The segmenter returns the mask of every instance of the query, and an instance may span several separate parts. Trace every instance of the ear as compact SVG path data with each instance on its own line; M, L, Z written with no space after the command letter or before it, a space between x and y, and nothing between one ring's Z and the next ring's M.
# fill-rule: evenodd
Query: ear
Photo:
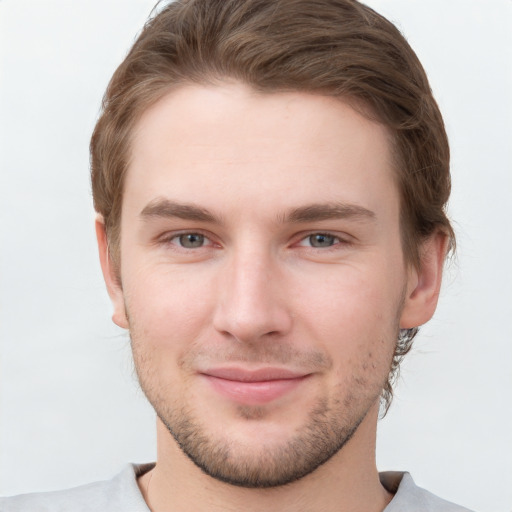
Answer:
M437 306L442 280L442 274L448 243L448 238L446 234L439 230L422 243L420 250L420 263L419 268L410 267L404 306L400 320L400 328L406 329L420 326L432 318Z
M112 317L113 322L120 327L127 329L129 326L126 313L122 287L111 258L103 217L98 215L95 222L95 226L99 252L100 262L108 293L112 302L114 311Z

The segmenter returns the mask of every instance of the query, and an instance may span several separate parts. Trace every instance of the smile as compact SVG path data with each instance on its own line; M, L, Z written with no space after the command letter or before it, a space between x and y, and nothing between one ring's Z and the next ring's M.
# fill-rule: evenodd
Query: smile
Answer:
M205 371L201 374L216 392L233 401L246 405L260 405L271 402L291 392L301 385L311 374L298 373L286 369L272 368L266 368L255 370L246 370L238 368L220 368Z

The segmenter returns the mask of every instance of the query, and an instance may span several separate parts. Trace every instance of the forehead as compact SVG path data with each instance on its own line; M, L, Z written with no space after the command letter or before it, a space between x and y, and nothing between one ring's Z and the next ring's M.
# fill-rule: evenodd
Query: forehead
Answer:
M398 200L393 176L390 137L385 127L362 116L347 104L335 98L298 92L261 94L242 84L234 83L215 86L188 85L171 92L145 112L134 129L130 161L125 186L124 205L140 209L157 197L163 196L183 202L198 202L208 209L252 208L275 210L315 202L359 202L365 208L395 207Z

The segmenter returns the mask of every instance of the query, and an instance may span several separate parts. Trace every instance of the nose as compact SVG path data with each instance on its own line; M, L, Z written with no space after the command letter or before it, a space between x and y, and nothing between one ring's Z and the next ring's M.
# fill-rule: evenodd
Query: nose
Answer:
M227 261L219 283L217 305L214 316L214 328L224 335L232 337L242 343L253 343L269 337L285 336L290 330L292 325L292 316L290 312L290 305L287 299L287 289L283 273L279 265L272 256L261 250L248 250L235 253Z

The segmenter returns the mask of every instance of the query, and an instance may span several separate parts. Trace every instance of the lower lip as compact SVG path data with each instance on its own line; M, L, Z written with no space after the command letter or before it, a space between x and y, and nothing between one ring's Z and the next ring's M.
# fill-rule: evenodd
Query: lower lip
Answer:
M216 392L234 401L248 405L260 405L268 403L281 397L296 389L308 376L304 376L296 378L253 382L248 382L229 380L207 375L204 376Z

